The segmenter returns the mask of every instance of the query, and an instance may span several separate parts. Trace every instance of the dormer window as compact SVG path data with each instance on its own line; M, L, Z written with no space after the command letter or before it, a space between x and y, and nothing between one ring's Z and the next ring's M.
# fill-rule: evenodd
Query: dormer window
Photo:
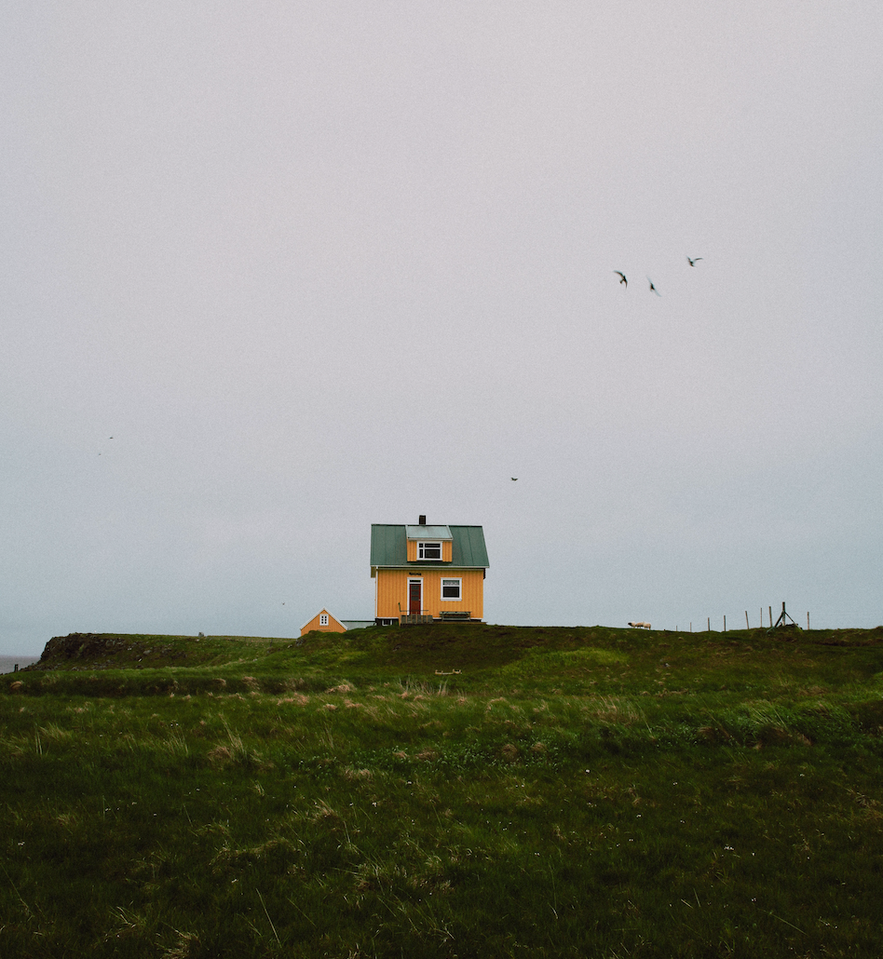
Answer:
M453 537L449 527L440 525L431 526L425 525L405 526L407 563L451 563L453 558L452 550L453 544Z
M419 560L442 560L442 544L438 541L420 541L417 545L417 554Z

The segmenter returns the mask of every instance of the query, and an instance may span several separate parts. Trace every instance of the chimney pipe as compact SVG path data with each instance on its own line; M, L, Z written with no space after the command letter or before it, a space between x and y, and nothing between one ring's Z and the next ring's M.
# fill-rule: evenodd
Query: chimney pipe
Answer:
M419 518L419 525L424 526L426 525L426 516L424 515L420 515Z

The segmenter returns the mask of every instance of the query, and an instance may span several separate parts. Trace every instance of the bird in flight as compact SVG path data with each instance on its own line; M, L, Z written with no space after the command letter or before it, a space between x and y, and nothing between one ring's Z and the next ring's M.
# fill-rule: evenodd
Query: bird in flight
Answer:
M649 287L650 291L654 292L657 296L661 296L656 289L654 285L652 280L648 277Z
M516 477L511 477L512 482L513 481L517 481L518 478Z
M696 262L703 259L704 258L700 257L691 258L687 255L688 264L689 262L690 267L694 267Z
M620 271L612 271L621 277L620 281L620 285L625 285L627 289L627 279L625 275Z

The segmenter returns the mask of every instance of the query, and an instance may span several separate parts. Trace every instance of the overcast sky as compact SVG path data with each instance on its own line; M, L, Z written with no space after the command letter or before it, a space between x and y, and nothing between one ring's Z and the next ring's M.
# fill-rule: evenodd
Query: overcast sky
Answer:
M755 625L771 605L819 628L883 623L883 293L883 11L878 0L802 3L595 2L288 0L130 3L5 0L0 48L0 333L0 653L39 653L49 637L74 631L293 636L323 606L340 618L373 618L370 524L428 522L483 525L491 564L484 589L488 623L620 626L635 618L662 628Z

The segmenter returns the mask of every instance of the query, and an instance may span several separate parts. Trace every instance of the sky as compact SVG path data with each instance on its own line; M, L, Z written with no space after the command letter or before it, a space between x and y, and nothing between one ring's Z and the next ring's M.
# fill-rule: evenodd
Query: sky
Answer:
M874 0L806 4L485 0L481 1L227 0L117 4L95 0L3 1L0 71L0 654L39 653L50 637L76 631L293 637L323 607L345 620L374 618L369 552L371 523L481 524L491 563L485 584L485 622L521 625L621 625L639 619L666 630L758 626L770 607L820 629L883 624L883 335L880 286L883 262L883 8Z

